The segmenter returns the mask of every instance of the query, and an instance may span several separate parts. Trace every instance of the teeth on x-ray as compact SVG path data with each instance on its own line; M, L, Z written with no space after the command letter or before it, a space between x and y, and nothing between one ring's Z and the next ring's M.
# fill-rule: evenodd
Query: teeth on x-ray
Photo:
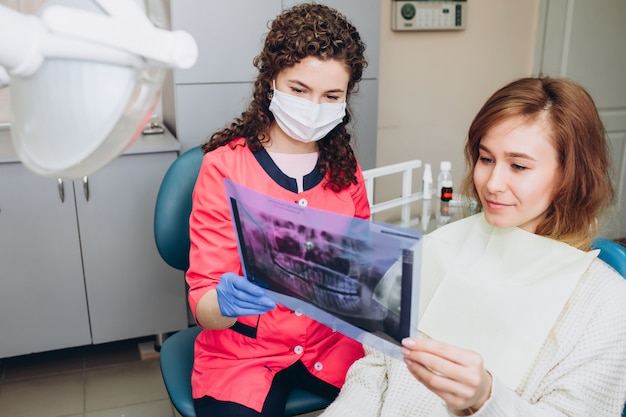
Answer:
M310 293L319 304L338 312L349 313L358 313L361 309L361 284L349 275L351 270L350 257L358 259L348 241L341 241L336 237L325 231L319 231L295 225L289 222L274 221L274 241L273 262L294 277L288 283L301 293Z
M355 280L345 275L309 261L305 260L283 253L276 253L274 259L275 264L290 274L291 279L288 284L300 293L304 291L309 292L312 288L314 296L319 303L335 310L347 312L357 312L361 308L360 303L361 284Z

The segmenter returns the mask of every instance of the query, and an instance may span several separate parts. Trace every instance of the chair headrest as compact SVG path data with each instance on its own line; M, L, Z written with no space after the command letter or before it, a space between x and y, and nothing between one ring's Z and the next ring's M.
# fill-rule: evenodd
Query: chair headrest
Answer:
M598 257L614 268L619 273L626 279L626 248L618 243L609 239L603 238L595 238L592 243L592 249L599 249L600 253Z
M192 206L192 194L201 165L204 154L199 146L188 150L179 156L170 166L163 179L157 196L154 220L154 232L156 245L159 253L166 263L177 269L185 271L189 265L189 218Z

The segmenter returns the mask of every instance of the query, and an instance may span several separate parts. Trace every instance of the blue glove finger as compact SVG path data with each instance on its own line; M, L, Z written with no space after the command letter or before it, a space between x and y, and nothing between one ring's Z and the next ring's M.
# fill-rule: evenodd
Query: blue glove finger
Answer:
M265 312L270 310L276 307L276 302L266 295L266 291L262 288L254 284L246 279L235 274L229 273L229 275L232 274L228 279L234 288L232 295L236 298L237 304L244 308L255 309L263 308ZM256 315L261 313L252 313Z
M218 301L222 315L229 317L247 316L261 314L275 308L275 302L265 295L265 291L261 288L250 282L246 279L235 274L229 273L223 275L221 282L225 282L221 287L218 283Z
M268 297L263 289L245 279L245 278L229 272L223 274L216 288L217 296L221 314L226 317L232 317L247 316L261 314L273 309L277 306L274 301Z

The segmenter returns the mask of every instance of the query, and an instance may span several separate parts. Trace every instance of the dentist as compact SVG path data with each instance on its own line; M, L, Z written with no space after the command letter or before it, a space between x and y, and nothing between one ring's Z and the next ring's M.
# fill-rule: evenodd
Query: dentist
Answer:
M276 304L261 289L244 279L223 181L227 179L256 191L303 206L308 206L366 219L371 215L362 173L351 146L351 135L346 128L351 118L349 101L366 65L364 54L365 46L356 28L335 10L320 4L302 4L282 12L272 23L261 53L253 61L259 71L249 107L227 127L213 134L203 146L205 156L194 191L192 213L190 219L190 267L186 274L191 309L198 324L204 328L196 340L192 384L196 416L282 416L289 390L296 387L305 387L331 399L335 398L344 381L348 367L365 353L360 344L303 315Z

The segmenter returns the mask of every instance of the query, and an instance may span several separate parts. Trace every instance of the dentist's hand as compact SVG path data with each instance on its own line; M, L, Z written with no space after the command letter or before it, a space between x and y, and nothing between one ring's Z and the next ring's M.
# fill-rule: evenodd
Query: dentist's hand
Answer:
M276 307L276 303L268 297L263 289L256 285L250 282L245 278L231 272L228 272L223 274L216 288L218 302L221 314L225 317L230 317L251 316L261 314L274 309Z

